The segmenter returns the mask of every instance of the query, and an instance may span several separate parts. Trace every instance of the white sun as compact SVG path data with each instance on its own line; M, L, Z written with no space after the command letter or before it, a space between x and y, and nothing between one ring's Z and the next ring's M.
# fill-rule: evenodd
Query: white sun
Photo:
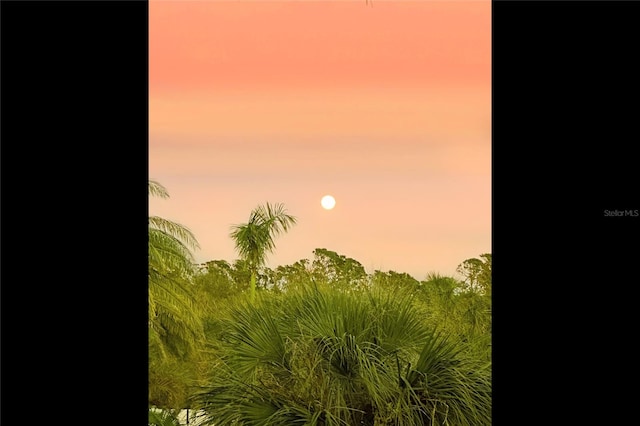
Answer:
M329 195L325 195L321 200L321 204L324 209L329 210L335 207L336 202L333 196Z

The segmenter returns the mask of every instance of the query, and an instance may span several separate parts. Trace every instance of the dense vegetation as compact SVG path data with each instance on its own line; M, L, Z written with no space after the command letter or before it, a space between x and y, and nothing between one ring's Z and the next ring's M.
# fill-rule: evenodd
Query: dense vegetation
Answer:
M482 254L477 258L463 260L458 267L459 278L431 273L423 281L396 271L375 271L369 275L358 261L322 247L313 251L313 257L271 269L265 265L266 254L275 249L274 237L292 228L297 219L287 214L283 205L266 204L251 211L249 223L232 226L230 236L237 244L239 258L232 263L216 259L195 267L188 248L198 245L193 235L183 226L157 218L149 218L149 385L150 425L176 424L176 412L187 407L204 413L204 422L213 425L491 425L491 254ZM150 181L150 195L169 196L161 185Z

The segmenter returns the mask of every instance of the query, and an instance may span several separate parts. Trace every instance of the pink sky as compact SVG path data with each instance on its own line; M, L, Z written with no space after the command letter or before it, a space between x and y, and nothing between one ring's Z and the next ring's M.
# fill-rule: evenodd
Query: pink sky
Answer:
M408 273L421 280L431 271L454 276L456 266L466 259L491 251L491 1L374 1L371 7L363 1L260 1L149 1L150 28L149 59L149 177L168 187L170 199L150 199L150 213L182 223L194 232L202 248L194 253L199 263L220 258L231 262L237 258L229 233L231 224L247 222L251 209L265 202L283 202L299 223L276 241L277 251L268 258L268 266L274 267L313 257L312 251L320 246L360 261L369 273L376 269ZM333 211L322 210L319 199L329 193L338 201Z

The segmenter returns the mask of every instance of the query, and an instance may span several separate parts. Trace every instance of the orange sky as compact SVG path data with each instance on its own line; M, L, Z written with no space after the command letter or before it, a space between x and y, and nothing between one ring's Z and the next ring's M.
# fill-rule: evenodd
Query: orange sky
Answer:
M169 188L170 200L150 200L150 212L180 222L193 231L203 247L195 253L198 261L237 258L228 232L231 224L246 222L251 209L262 202L283 202L300 221L289 233L278 238L276 253L268 258L270 267L312 257L313 248L324 247L360 261L369 273L376 269L406 272L421 280L431 271L452 275L460 261L491 251L491 1L450 1L424 2L374 1L371 7L363 1L276 2L236 1L149 1L150 32L149 53L149 176ZM336 209L324 212L319 199L327 192L337 197Z
M340 2L317 1L258 2L252 1L152 1L150 6L150 85L153 91L215 90L273 88L379 87L410 88L438 85L487 85L490 75L490 1L458 2L403 2L377 1L369 8L362 1Z

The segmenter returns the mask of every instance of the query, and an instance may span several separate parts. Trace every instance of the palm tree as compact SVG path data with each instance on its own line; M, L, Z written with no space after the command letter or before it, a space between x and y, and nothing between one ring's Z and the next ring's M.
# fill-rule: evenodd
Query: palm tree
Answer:
M424 320L425 309L414 302L410 294L388 289L378 291L366 290L359 294L322 285L291 289L277 299L261 293L254 303L245 302L232 307L227 318L220 322L226 339L220 341L221 363L212 373L210 384L194 394L192 407L205 413L204 425L294 425L327 426L331 425L486 426L491 425L491 361L475 357L462 340L429 326Z
M274 238L281 233L288 231L297 221L295 217L287 214L284 205L280 203L273 205L267 203L257 207L252 211L248 222L244 224L233 225L230 235L234 240L237 252L244 260L248 262L251 273L250 284L250 300L254 301L255 295L255 291L256 279L258 268L265 264L267 254L272 253L275 248Z
M194 259L191 249L198 249L199 245L195 237L189 229L179 224L157 216L149 216L149 246L148 289L150 342L158 343L164 348L169 348L173 353L182 354L187 353L200 336L202 326L194 308L194 303L190 281L194 271ZM165 187L153 180L149 180L149 195L168 199L168 193Z

